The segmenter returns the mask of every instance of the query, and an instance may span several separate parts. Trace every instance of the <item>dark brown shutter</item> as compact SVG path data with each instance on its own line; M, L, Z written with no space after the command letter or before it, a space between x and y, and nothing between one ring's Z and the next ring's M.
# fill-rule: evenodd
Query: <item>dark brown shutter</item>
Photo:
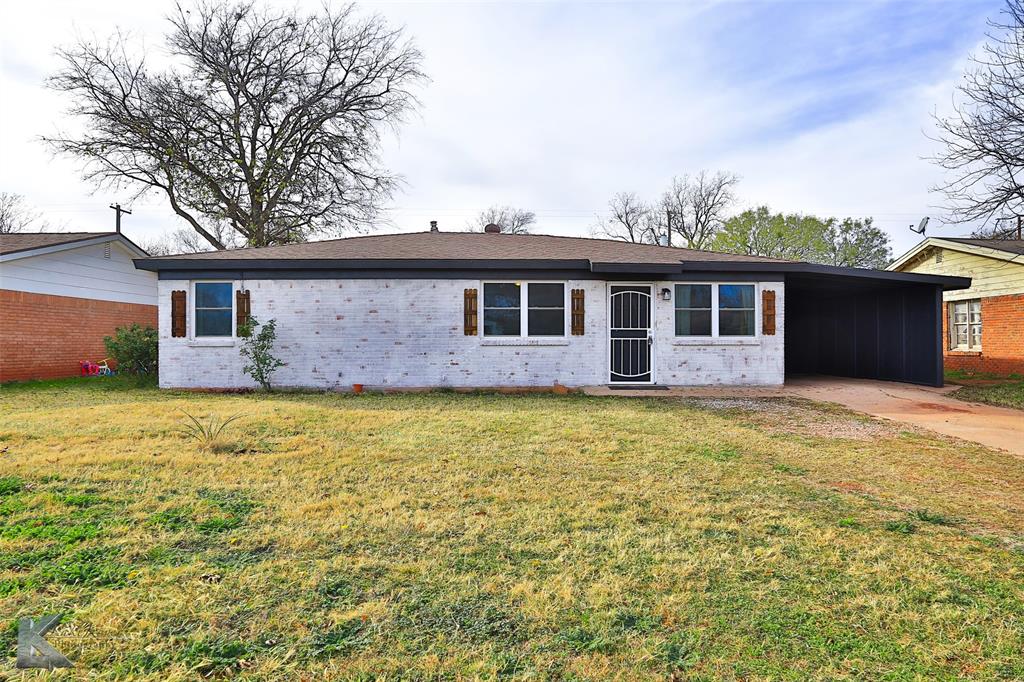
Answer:
M571 331L572 335L584 335L585 331L585 302L583 289L573 289L571 292Z
M249 290L236 290L236 329L240 333L243 327L248 323L250 316L250 294Z
M171 292L171 337L186 337L186 291L182 290L176 290Z
M762 331L764 335L775 335L776 331L776 309L775 305L776 299L776 292L772 290L764 290L762 293Z
M467 336L476 336L478 329L478 320L477 289L464 289L464 334Z

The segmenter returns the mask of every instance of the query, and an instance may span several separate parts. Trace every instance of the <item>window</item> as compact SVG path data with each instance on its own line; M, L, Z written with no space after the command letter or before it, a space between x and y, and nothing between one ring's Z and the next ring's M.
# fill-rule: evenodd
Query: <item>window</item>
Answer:
M681 284L675 286L675 332L677 336L712 336L712 286L708 284Z
M528 314L528 336L565 336L565 299L564 284L558 283L528 283L527 288Z
M233 303L232 299L233 285L229 282L197 282L194 287L195 297L195 337L229 337L233 335Z
M698 284L675 284L675 335L681 337L752 337L757 335L756 303L757 286L753 284L722 284L698 283Z
M487 336L519 336L521 332L521 286L515 283L484 283L484 316L483 333Z
M483 287L483 336L564 336L566 324L565 283L540 283L484 282ZM521 314L525 308L526 315Z
M950 341L949 345L950 349L969 350L980 350L982 333L981 304L979 299L964 301L949 302L949 327Z
M755 285L722 284L718 286L719 322L719 336L753 336L755 332Z

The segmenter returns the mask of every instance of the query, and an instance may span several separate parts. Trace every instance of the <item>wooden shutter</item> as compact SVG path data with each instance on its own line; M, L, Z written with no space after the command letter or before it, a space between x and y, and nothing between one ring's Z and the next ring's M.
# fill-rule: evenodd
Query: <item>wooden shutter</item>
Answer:
M171 292L171 337L186 337L186 291L182 290L176 290Z
M478 310L477 289L464 289L464 334L467 336L473 336L477 335L478 329Z
M236 330L241 331L244 325L248 324L250 316L250 290L236 290Z
M571 335L584 335L585 331L585 302L583 289L573 289L571 292Z
M764 290L762 293L762 333L765 335L775 335L776 331L776 309L775 305L776 299L776 292L772 290Z

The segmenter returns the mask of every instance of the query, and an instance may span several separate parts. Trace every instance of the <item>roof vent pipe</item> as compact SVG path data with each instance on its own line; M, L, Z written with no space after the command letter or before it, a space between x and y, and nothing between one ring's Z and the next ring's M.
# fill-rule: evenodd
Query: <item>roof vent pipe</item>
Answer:
M491 223L484 226L484 232L487 233L496 234L501 232L501 228L498 224Z
M435 220L431 220L430 223L430 232L439 232L438 228L437 221Z

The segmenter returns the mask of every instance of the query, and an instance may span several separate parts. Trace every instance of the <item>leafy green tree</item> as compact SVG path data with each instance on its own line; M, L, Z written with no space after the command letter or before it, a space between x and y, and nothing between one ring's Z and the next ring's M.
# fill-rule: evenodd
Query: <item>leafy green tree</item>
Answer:
M892 260L889 234L874 226L871 218L862 219L846 218L842 220L797 214L772 213L768 207L762 206L744 212L727 220L716 236L712 246L716 250L747 255L754 255L848 267L883 268Z
M822 238L826 228L825 223L819 218L797 214L772 213L766 205L743 212L727 220L716 236L713 245L715 250L790 260L813 261L824 249Z
M239 354L246 360L243 370L266 391L271 391L271 375L285 363L273 354L273 347L276 340L276 320L272 319L262 325L255 318L250 316L248 322L239 328L239 334L243 339Z
M105 336L104 342L108 355L117 361L117 368L119 372L138 375L155 375L158 363L158 334L154 328L134 323L127 327L117 328L113 337Z
M884 269L893 259L889 235L873 225L873 218L862 219L846 218L840 222L833 218L826 221L827 228L823 235L824 246L820 255L813 260L825 264L848 267Z

